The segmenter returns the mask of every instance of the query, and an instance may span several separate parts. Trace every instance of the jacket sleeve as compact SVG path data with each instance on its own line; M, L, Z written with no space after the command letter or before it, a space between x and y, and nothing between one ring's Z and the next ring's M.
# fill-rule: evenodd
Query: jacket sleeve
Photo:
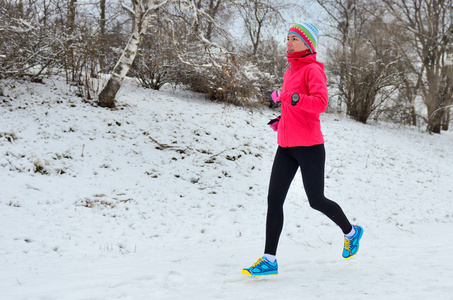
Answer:
M297 104L293 108L301 109L313 113L320 113L324 112L327 108L328 104L328 94L326 80L326 76L323 70L317 65L313 65L308 72L305 82L308 86L308 94L299 94L300 98ZM286 92L281 94L281 98L282 104L291 106L291 97L294 92Z

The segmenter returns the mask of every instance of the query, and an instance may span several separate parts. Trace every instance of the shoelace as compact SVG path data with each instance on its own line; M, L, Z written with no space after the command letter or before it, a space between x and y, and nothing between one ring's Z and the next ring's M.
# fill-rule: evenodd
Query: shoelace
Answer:
M256 266L261 264L264 260L265 259L259 258L257 261L252 267L256 267Z
M352 239L346 238L345 239L345 243L344 248L349 251L350 250L351 242Z

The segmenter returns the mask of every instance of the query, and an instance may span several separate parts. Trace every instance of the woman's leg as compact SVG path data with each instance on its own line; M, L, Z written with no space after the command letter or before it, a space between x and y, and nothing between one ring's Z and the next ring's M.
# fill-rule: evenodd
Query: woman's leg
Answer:
M283 205L291 183L299 166L297 160L290 156L289 148L285 148L279 147L275 156L271 174L268 195L268 206L266 224L266 232L265 253L267 254L276 255L276 252L280 235L283 227L284 214L283 213Z
M341 208L337 203L326 198L324 195L325 157L326 157L324 145L323 144L310 147L299 147L291 148L293 156L297 159L301 168L303 182L306 193L311 207L323 213L340 227L344 234L348 233L352 230L352 226L345 215Z

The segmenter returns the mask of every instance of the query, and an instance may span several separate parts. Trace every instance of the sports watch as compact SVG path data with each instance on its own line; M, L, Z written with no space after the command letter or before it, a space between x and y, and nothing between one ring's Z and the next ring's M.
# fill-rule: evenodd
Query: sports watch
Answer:
M295 93L293 93L291 97L291 105L294 106L297 104L300 98L299 94Z

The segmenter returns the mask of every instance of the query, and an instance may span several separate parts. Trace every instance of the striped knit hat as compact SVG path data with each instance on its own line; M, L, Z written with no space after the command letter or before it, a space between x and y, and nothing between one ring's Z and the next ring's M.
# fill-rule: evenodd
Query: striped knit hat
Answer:
M318 32L317 28L313 25L312 24L303 22L303 23L298 24L294 24L289 30L288 34L291 33L298 35L304 42L308 47L311 53L315 53L318 40Z

